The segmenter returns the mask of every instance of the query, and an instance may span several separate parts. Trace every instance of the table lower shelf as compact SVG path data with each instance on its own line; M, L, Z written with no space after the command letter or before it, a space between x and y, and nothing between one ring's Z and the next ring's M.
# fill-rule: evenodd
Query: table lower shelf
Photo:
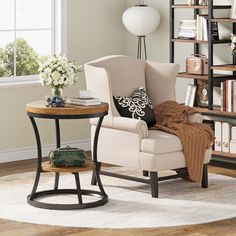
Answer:
M42 166L42 171L51 172L71 172L69 173L78 172L82 172L94 169L95 165L92 161L86 161L86 162L85 166L79 166L63 167L55 167L50 164L49 161L44 161L46 162L43 162L41 166Z
M107 203L108 197L104 190L100 179L99 174L96 170L96 165L91 161L86 161L85 166L81 167L82 166L64 167L55 167L50 164L49 161L46 161L41 164L41 170L38 170L36 177L35 183L31 194L28 195L27 200L28 204L32 205L32 206L45 209L58 210L64 210L81 209L90 208L94 207L101 206ZM81 189L79 173L85 171L91 171L91 178L93 174L97 180L99 190L97 191L89 189ZM40 175L42 171L50 172L54 172L55 176L54 189L51 189L37 192L37 188L40 180ZM41 198L45 197L63 195L72 195L77 195L78 203L71 204L57 203L52 203L41 201ZM69 172L73 174L75 178L76 188L74 189L60 189L58 188L60 174L58 174L62 172ZM93 199L88 201L84 201L83 197L88 196ZM94 171L92 174L92 170Z

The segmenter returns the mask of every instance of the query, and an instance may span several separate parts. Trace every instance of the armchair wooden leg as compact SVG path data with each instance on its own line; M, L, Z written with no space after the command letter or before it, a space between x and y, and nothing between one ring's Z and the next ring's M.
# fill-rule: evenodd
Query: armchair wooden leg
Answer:
M148 177L149 176L149 172L144 170L143 172L143 176Z
M208 188L208 165L206 164L204 164L203 169L202 184L202 188Z
M152 197L154 198L158 198L158 173L156 172L150 172L150 181L151 189Z
M96 175L95 174L94 169L93 172L91 181L91 185L96 185L97 183ZM98 162L97 165L98 170L100 171L101 167L101 162Z

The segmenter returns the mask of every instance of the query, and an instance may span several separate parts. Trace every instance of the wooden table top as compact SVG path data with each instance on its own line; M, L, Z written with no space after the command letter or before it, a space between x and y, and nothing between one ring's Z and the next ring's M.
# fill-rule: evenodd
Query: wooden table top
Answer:
M26 111L32 113L43 115L89 115L106 112L108 111L109 107L107 103L102 103L99 105L84 106L72 105L67 104L65 107L47 107L46 105L46 101L37 101L29 103L26 106Z

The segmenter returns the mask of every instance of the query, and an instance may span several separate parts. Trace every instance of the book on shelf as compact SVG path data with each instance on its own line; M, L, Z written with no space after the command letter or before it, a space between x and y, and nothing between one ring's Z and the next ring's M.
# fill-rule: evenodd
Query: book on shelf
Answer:
M195 39L196 37L196 20L180 20L179 24L178 33L178 38L181 39Z
M215 121L214 129L215 135L215 144L214 146L216 151L220 151L221 153L222 149L222 134L221 136L222 132L222 122L218 121Z
M185 104L186 106L190 106L193 107L194 105L194 103L196 95L196 90L197 86L190 84L187 87L186 97L185 100Z
M226 122L222 122L222 135L221 133L222 139L222 152L230 152L229 143L230 145L230 124Z
M232 112L236 112L236 81L232 80L226 80L228 81L221 82L221 111Z
M236 126L234 125L232 125L231 130L231 140L234 140L236 143Z
M236 128L235 124L233 125L231 125L230 141L229 147L230 149L229 151L231 152L229 153L236 154Z
M196 32L197 30L196 37L197 35L196 39L200 41L207 41L208 39L208 32L209 26L208 28L209 22L209 17L208 15L204 15L198 14L196 20ZM211 23L212 39L215 40L219 40L219 35L218 22L213 22Z
M77 97L73 97L71 98L67 98L66 103L72 105L85 105L83 106L97 105L101 104L101 101L97 98L83 98Z

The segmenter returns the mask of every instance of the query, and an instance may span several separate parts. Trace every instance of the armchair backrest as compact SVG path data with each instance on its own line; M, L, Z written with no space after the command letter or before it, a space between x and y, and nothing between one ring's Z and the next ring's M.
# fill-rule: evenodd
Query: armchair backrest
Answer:
M147 62L126 56L108 56L85 64L85 72L87 89L92 91L94 96L99 98L103 101L108 103L111 109L109 109L110 114L114 116L119 116L114 104L112 96L130 96L137 88L141 87L145 88L154 106L165 100L175 100L175 85L176 75L179 68L177 64Z
M170 63L158 63L150 61L146 61L146 87L147 93L154 107L159 104L165 101L170 100L176 100L175 86L176 82L176 77L180 67L179 66L178 64Z
M89 65L97 67L106 69L110 79L112 92L114 96L130 96L137 87L145 87L145 61L141 60L139 60L126 56L107 56L109 57L104 57L95 61L88 63Z

